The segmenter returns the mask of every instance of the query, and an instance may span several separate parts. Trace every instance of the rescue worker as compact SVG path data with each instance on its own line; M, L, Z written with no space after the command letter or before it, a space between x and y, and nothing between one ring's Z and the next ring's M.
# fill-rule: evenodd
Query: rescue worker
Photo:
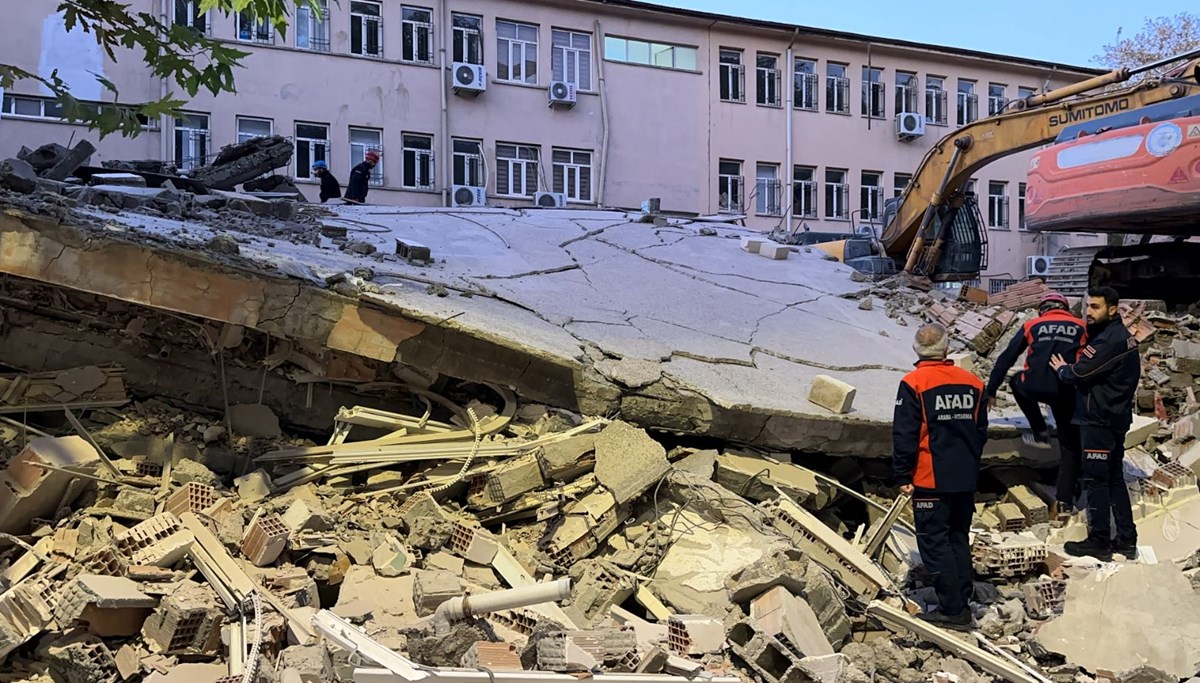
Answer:
M985 386L976 376L946 360L949 338L944 326L934 323L918 329L913 347L919 358L915 369L901 380L895 404L893 432L893 465L895 480L903 492L913 495L913 512L920 558L932 576L940 609L920 615L924 621L959 630L972 630L973 621L968 602L973 592L973 573L969 538L980 459L987 437L987 413L984 403Z
M328 169L327 163L321 159L312 164L312 171L320 180L320 198L322 205L330 199L341 198L340 184Z
M368 150L364 156L364 161L354 166L351 171L344 199L348 203L360 204L365 203L369 187L369 183L373 170L380 158L377 150Z
M1055 503L1052 516L1073 511L1080 469L1079 427L1073 424L1075 397L1075 388L1060 382L1047 362L1055 354L1074 359L1087 341L1085 322L1070 313L1067 298L1058 292L1050 292L1043 297L1039 306L1039 316L1027 322L998 359L987 384L989 410L994 408L996 394L1007 373L1024 351L1026 356L1023 368L1011 378L1010 387L1016 402L1027 419L1032 431L1022 437L1027 444L1040 448L1050 448L1047 424L1039 404L1049 404L1058 432L1060 459Z
M1140 360L1137 341L1128 331L1118 312L1119 296L1112 287L1101 287L1089 292L1086 300L1087 342L1074 363L1070 363L1061 355L1053 355L1049 362L1060 380L1077 388L1074 422L1079 426L1082 449L1082 474L1087 500L1089 533L1085 541L1065 543L1065 551L1072 556L1089 556L1109 561L1114 551L1131 560L1137 557L1137 531L1133 520L1130 496L1124 480L1123 465L1125 435L1131 424L1135 393L1140 381ZM1110 517L1115 521L1115 540L1111 527Z

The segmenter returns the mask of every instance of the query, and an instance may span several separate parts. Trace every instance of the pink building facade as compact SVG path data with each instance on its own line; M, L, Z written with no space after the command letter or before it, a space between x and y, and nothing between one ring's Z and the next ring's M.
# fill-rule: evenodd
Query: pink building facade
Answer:
M371 203L434 206L480 202L493 206L531 206L541 191L569 206L636 207L657 196L664 211L695 215L745 213L748 227L803 226L823 232L878 228L884 199L899 194L931 144L961 124L987 115L1008 100L1092 76L1088 69L942 47L663 8L636 2L569 0L341 0L320 17L297 11L285 39L250 19L197 12L199 0L131 0L132 8L192 26L250 53L236 74L237 94L193 97L179 119L152 122L133 140L112 136L100 142L94 164L111 159L166 159L184 168L210 158L222 145L269 132L292 138L297 146L291 172L310 199L317 195L308 166L322 158L343 183L368 148L383 151L369 199ZM137 102L159 97L172 88L149 74L135 54L107 60L86 34L66 32L55 0L17 3L0 29L1 60L47 75L56 68L82 99L111 100L90 74L99 72L118 86L123 101ZM984 282L1024 278L1028 257L1095 240L1089 236L1044 238L1020 229L1028 152L995 162L976 174L975 190L989 228L990 264ZM11 156L23 145L71 141L90 133L59 120L39 84L24 81L5 94L0 120L0 154ZM924 127L924 135L897 134L901 117L909 129Z

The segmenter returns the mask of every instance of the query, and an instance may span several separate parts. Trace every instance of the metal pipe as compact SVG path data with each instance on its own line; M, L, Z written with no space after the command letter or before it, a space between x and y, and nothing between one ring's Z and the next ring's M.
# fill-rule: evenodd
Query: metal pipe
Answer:
M571 580L566 578L555 581L537 584L474 596L462 596L450 599L438 606L433 616L432 621L436 635L443 636L448 633L451 623L462 619L503 610L519 608L549 602L557 602L571 597Z
M602 53L604 36L599 19L595 19L594 24L594 34L597 45L597 67L598 85L601 108L602 139L601 143L600 166L598 177L598 186L596 192L596 202L599 207L605 206L605 193L608 163L610 132L610 124L603 55Z
M788 234L793 233L795 212L791 208L791 204L794 200L794 125L795 81L794 45L798 37L799 28L795 28L787 48L784 67L784 72L791 75L791 83L787 90L785 110L786 122L786 165L782 171L784 173L788 211L786 217ZM784 206L783 197L779 205Z
M1025 100L1025 107L1037 106L1054 102L1095 89L1127 81L1133 76L1152 71L1176 62L1200 57L1200 48L1132 68L1119 68L1105 74L1057 89L1041 95L1035 95Z
M447 42L452 39L453 31L446 18L446 0L441 0L439 4L439 18L443 32L439 53L441 86L439 89L441 105L440 130L440 151L442 170L442 207L450 207L450 191L453 165L450 151L449 134L448 98L447 91L450 86L450 77L448 77L446 47Z

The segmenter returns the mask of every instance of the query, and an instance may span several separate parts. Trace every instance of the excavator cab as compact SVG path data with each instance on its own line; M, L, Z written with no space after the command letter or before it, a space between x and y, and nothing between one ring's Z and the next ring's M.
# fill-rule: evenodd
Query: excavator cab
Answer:
M934 281L952 281L973 280L987 267L988 253L987 233L977 199L973 192L958 192L937 208L923 236L925 245L936 245L941 238L940 248L935 252L928 247L914 270L916 274L929 275ZM898 212L902 198L892 198L885 202L883 224L888 226ZM928 263L935 253L937 260L936 264Z

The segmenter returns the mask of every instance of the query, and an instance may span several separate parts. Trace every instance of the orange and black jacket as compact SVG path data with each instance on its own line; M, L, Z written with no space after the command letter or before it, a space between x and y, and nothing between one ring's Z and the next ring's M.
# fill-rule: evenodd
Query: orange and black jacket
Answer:
M987 437L987 415L983 382L974 375L947 361L923 360L900 383L895 406L893 430L893 469L897 485L911 484L919 489L948 493L975 491L980 460Z
M1089 343L1081 350L1075 363L1061 367L1058 371L1058 379L1076 388L1076 403L1073 423L1124 431L1130 427L1137 388L1141 377L1139 345L1119 316L1100 324L1089 326Z
M1068 359L1076 359L1080 350L1088 343L1085 322L1065 310L1057 308L1027 322L998 359L991 373L987 387L987 396L995 397L1009 370L1015 363L1022 352L1027 351L1024 368L1019 372L1019 380L1027 394L1036 398L1051 399L1060 393L1060 383L1049 363L1052 355L1060 355Z

